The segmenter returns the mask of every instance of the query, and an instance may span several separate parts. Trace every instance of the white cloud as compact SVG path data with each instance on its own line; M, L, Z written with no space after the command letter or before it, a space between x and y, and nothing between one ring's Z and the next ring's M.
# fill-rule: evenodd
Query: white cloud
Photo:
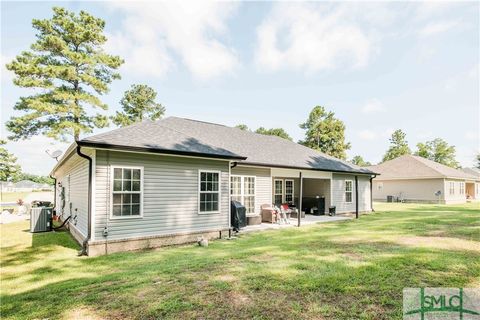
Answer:
M175 66L173 55L178 55L185 66L197 79L207 79L233 72L239 65L238 56L232 47L224 43L227 36L227 29L226 22L236 9L237 3L188 1L176 2L128 2L120 1L115 3L111 2L107 4L125 13L127 17L123 22L123 29L110 36L109 51L118 53L126 59L125 69L133 74L162 77Z
M17 141L9 141L6 146L9 152L14 154L18 158L17 162L21 165L23 171L28 173L44 175L48 175L50 171L54 166L56 162L44 151L48 150L53 151L58 149L64 151L67 149L68 145L43 136L36 136L27 140Z
M447 21L433 22L428 24L419 31L419 36L424 37L432 36L437 34L446 32L456 27L460 24L459 21L454 20L456 21Z
M359 137L364 140L375 140L377 137L378 139L378 134L371 130L365 129L360 131L359 132Z
M385 108L382 102L377 99L372 99L368 101L367 102L362 108L362 112L368 114L381 112L385 111Z
M332 8L325 4L297 3L276 3L269 14L257 29L257 42L255 56L256 63L260 68L273 71L283 69L290 69L299 70L309 73L321 70L336 68L340 66L363 67L367 65L372 51L372 41L359 24L349 19L344 6L336 6Z
M473 131L469 131L464 134L465 139L472 141L479 141L480 143L480 132L476 131L478 132Z

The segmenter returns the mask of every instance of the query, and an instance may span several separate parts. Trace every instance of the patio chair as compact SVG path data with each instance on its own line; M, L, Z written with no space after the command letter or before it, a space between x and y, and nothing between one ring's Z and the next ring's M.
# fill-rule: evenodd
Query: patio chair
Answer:
M264 222L275 223L277 220L277 213L271 204L264 204L262 205L261 206L261 212L262 222Z
M290 223L289 219L292 211L289 206L288 204L281 204L279 208L280 217L279 218L279 223L291 224Z

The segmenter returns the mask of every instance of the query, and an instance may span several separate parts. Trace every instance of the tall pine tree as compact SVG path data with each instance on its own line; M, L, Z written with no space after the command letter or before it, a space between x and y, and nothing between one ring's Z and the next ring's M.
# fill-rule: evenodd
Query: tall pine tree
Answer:
M0 181L15 180L21 173L21 167L17 163L17 158L13 154L9 153L7 149L3 147L7 142L4 140L0 139Z
M120 57L107 54L101 49L107 40L104 34L105 21L82 11L77 15L62 8L54 7L52 19L39 20L33 19L32 26L37 30L36 42L32 44L30 50L23 52L7 65L7 69L15 73L14 83L21 87L36 89L34 94L20 98L13 109L26 113L20 116L14 116L7 123L7 127L12 133L10 138L16 140L25 139L38 134L42 134L55 139L66 140L69 135L78 140L81 133L90 133L94 127L104 127L108 125L108 118L100 113L90 114L95 109L106 110L108 106L100 100L99 96L108 92L108 85L115 79L119 79L120 75L115 70L124 62Z
M402 130L398 129L399 130L394 131L390 139L390 146L383 158L383 162L394 159L400 156L407 154L411 154L411 151L408 145L408 141L406 141L406 135Z
M157 94L154 89L146 85L132 85L131 89L126 91L120 102L124 111L120 112L117 111L115 116L112 117L112 121L119 126L127 126L137 122L140 122L145 119L156 120L161 118L165 112L165 108L159 103L155 102Z

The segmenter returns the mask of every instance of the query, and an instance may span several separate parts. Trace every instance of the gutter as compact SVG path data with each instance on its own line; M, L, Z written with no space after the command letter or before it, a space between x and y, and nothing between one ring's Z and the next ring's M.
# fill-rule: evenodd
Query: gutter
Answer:
M91 237L91 221L92 193L92 175L93 167L92 163L93 161L91 157L81 152L81 146L80 146L77 141L76 154L83 158L88 160L89 162L88 185L88 198L87 227L87 236L85 240L83 241L82 250L79 254L80 255L87 255L87 246L89 241Z

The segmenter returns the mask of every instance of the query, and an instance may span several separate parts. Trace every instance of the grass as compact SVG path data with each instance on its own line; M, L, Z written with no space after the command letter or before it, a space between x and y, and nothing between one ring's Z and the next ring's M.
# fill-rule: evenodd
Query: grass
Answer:
M229 318L248 319L402 319L402 288L407 287L480 287L480 212L478 204L455 206L396 204L378 204L376 213L362 216L356 220L269 231L241 236L235 241L214 241L206 248L190 245L130 253L122 253L93 258L75 256L79 247L66 232L28 234L26 222L1 226L1 314L3 319L62 318L120 319L125 318L158 319L225 319Z

